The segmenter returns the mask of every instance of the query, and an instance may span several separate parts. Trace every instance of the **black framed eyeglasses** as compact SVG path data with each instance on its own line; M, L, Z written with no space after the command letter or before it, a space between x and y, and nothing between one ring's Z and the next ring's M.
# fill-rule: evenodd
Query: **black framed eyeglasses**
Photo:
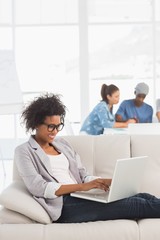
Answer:
M61 131L63 129L64 125L63 123L57 124L59 125L52 124L42 123L47 126L47 130L50 132L54 131L56 128L57 131Z

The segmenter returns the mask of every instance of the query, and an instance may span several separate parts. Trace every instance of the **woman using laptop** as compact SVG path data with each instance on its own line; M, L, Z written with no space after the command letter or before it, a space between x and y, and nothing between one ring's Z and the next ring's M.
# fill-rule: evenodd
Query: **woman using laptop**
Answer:
M76 223L92 221L118 219L126 219L155 218L160 217L160 200L149 194L145 193L136 195L132 197L106 204L72 197L70 194L76 191L87 191L95 188L107 191L111 183L111 179L104 179L89 175L81 163L80 157L68 143L62 137L57 137L57 133L62 130L64 123L64 119L66 111L66 107L61 101L58 95L50 94L46 94L35 99L22 111L22 117L26 127L26 131L32 133L28 141L19 146L15 150L15 160L19 173L25 184L28 190L32 195L44 208L47 211L53 222L64 223Z

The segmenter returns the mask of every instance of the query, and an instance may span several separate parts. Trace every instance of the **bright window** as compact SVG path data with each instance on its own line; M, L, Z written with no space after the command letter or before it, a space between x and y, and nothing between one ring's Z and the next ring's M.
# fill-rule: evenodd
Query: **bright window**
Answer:
M155 101L160 95L159 91L160 87L160 0L154 0L82 0L0 0L0 50L12 49L15 55L16 66L21 88L23 95L24 102L31 100L40 93L46 91L63 94L62 100L66 105L68 109L67 118L72 122L80 122L82 117L83 111L82 105L87 107L88 113L92 108L100 99L100 90L102 83L108 84L112 83L118 86L121 91L121 101L125 98L133 97L135 84L140 81L144 81L150 85L150 92L146 99L155 109ZM18 137L24 136L24 132L20 126L20 119L6 114L1 120L1 128L0 126L1 137L18 134ZM4 130L5 123L9 123L11 125ZM17 126L16 131L13 129Z

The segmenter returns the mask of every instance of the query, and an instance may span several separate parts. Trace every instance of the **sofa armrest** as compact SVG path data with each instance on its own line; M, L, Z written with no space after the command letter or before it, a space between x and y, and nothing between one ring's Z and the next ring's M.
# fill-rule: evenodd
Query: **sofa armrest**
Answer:
M51 223L51 220L48 214L45 210L32 196L28 191L22 181L17 181L15 182L14 182L5 189L4 189L0 195L0 205L4 206L5 208L19 213L37 222L45 224L50 223Z

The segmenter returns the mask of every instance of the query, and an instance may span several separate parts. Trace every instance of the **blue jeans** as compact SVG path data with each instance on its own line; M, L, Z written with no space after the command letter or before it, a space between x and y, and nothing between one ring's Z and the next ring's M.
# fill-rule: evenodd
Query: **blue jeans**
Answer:
M63 207L61 217L55 222L60 223L76 223L94 221L104 220L127 219L131 219L154 218L160 218L160 200L154 196L146 193L141 193L134 196L117 201L105 204L106 203L102 203L88 200L72 197L69 195L65 195L63 198Z

